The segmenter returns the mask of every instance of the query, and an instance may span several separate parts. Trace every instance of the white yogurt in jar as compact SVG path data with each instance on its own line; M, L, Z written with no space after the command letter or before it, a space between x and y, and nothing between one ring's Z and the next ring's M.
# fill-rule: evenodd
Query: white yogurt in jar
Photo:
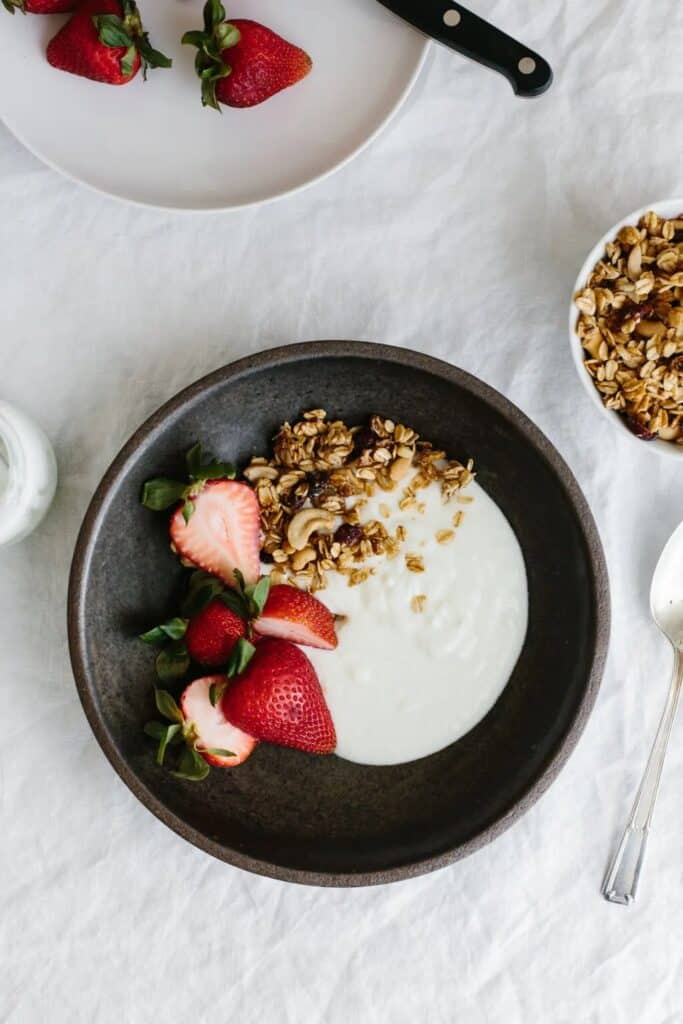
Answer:
M53 499L57 481L57 469L54 454L49 441L41 428L21 411L7 402L0 400L0 547L17 542L33 531L42 520Z
M414 760L438 751L468 733L492 708L508 682L525 640L528 612L527 578L521 548L503 513L478 484L470 484L463 493L474 499L470 504L442 503L439 486L434 483L418 493L426 511L399 511L400 490L371 499L363 510L362 519L378 518L392 534L400 522L406 527L407 537L397 557L376 559L374 576L352 588L344 576L330 571L328 588L318 595L333 612L347 617L338 628L339 646L334 652L307 649L319 677L337 730L337 755L362 764L385 765ZM438 544L435 533L453 528L453 515L460 510L465 514L450 544ZM416 554L424 560L424 572L414 573L406 569L405 555ZM420 595L426 596L422 613L415 613L410 602ZM380 515L381 503L390 507L390 518Z

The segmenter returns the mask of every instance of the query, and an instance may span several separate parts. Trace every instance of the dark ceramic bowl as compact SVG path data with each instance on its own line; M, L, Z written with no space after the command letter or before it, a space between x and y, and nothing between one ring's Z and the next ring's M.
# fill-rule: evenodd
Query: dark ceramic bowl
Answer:
M446 865L490 841L522 814L550 784L576 743L596 697L608 641L609 611L605 564L594 522L573 476L548 440L508 401L476 379L448 364L408 351L360 343L330 342L286 347L234 363L186 389L143 425L119 454L100 485L85 518L74 557L69 596L69 633L72 663L81 700L96 737L117 772L141 801L172 829L207 852L237 866L285 880L324 885L363 885L405 878ZM278 425L307 408L322 407L354 424L375 411L407 423L457 457L474 457L479 481L506 514L524 551L530 591L528 635L516 669L495 707L471 733L438 754L396 767L370 767L263 745L236 771L215 771L201 784L179 781L156 766L141 726L152 714L153 658L134 637L141 627L163 619L180 569L169 549L165 517L148 513L138 504L142 483L152 475L182 473L182 453L200 437L212 451L239 463L265 450Z

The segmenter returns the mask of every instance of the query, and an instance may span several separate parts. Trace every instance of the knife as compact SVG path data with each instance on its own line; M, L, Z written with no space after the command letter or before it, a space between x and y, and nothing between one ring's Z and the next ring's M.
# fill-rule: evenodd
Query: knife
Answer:
M425 34L466 56L504 75L510 82L516 94L525 97L538 96L548 89L553 79L552 69L545 59L459 4L450 0L378 0L387 8Z

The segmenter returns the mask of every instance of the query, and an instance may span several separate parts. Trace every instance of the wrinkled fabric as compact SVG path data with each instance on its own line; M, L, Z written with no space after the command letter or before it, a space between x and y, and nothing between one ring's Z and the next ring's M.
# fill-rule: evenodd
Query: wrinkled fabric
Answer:
M52 513L31 539L0 554L0 632L3 739L0 749L2 912L0 916L0 1020L7 1023L184 1020L279 1024L415 1024L575 1024L672 1024L683 1019L681 912L683 908L683 721L675 727L638 902L628 909L608 905L598 895L604 869L627 814L664 700L671 655L648 617L648 583L660 548L683 515L683 466L625 442L590 405L571 366L566 314L574 277L587 251L612 222L652 199L682 195L681 140L683 21L677 0L472 1L472 5L547 56L556 70L556 83L543 99L519 101L502 78L435 48L408 104L387 131L342 172L288 201L223 217L177 216L130 208L82 189L38 163L0 126L0 393L38 418L55 442L62 477ZM119 447L145 417L180 388L231 359L277 344L314 338L365 338L416 348L453 362L500 389L524 410L561 450L586 493L603 538L610 573L614 623L607 669L596 707L575 753L547 795L500 839L461 863L427 877L371 890L314 890L250 876L209 858L166 829L125 788L102 755L80 708L69 665L65 631L66 578L79 523L100 476Z

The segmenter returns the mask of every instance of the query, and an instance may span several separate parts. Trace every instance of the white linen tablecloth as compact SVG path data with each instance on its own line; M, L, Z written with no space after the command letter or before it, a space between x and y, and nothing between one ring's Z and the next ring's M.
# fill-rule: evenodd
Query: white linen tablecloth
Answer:
M54 510L32 539L0 553L0 648L2 652L0 1021L139 1022L170 1020L281 1024L405 1024L424 1021L480 1024L666 1024L683 1020L681 917L683 906L683 722L675 730L638 903L630 910L609 905L598 894L603 871L633 797L668 685L669 652L647 617L649 578L661 546L683 515L683 468L627 443L592 409L574 374L566 337L567 304L577 268L597 237L622 215L656 198L682 195L683 19L678 0L517 0L471 4L549 56L557 82L541 100L518 101L502 79L437 48L400 118L360 158L324 183L284 202L224 217L177 216L130 208L79 188L38 163L0 125L0 394L38 418L55 442L61 477ZM428 877L370 890L315 890L252 877L196 851L157 821L116 778L88 728L72 681L65 636L65 594L70 556L83 512L105 467L135 426L180 387L236 357L281 343L316 338L364 338L417 348L462 366L502 391L534 419L563 453L585 491L601 530L611 577L614 633L599 701L576 751L550 792L502 838L463 862Z

